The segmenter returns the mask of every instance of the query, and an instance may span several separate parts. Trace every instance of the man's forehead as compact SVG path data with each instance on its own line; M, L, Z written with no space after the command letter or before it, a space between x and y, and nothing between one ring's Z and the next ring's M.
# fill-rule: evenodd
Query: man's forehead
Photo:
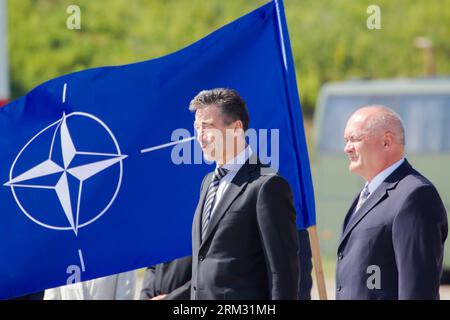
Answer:
M195 113L195 117L196 121L211 121L216 114L217 114L219 110L213 105L211 105L201 109L197 109Z
M352 117L347 124L345 129L344 134L346 136L353 136L360 135L362 134L364 130L363 125L363 121L362 121L358 119L356 121L352 121Z
M368 113L363 110L364 111L358 111L351 115L351 116L348 121L348 123L362 123L366 121L368 119L369 115Z

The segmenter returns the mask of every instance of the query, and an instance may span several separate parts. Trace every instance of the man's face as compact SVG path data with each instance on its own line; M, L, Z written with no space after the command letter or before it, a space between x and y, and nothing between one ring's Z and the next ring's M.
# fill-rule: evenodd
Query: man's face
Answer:
M380 172L381 172L385 163L384 158L383 137L382 133L376 131L370 132L365 128L366 118L364 115L354 114L349 120L345 129L344 137L345 143L344 151L348 156L350 162L348 170L362 177L367 181L369 181Z
M195 113L195 118L194 127L197 132L197 140L201 147L206 160L211 161L223 162L226 154L226 145L227 133L229 126L225 125L220 109L213 105L211 105L202 109L198 109Z

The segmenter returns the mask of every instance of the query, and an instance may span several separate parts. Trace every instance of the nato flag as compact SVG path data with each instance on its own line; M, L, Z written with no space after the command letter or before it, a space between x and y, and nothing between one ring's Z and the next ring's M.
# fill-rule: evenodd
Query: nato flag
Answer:
M139 268L191 254L191 224L203 176L214 167L201 160L200 148L194 139L193 115L188 109L189 102L199 91L218 87L233 88L241 94L249 107L250 127L258 133L268 130L267 140L260 137L255 147L263 162L267 159L289 182L294 193L299 229L315 224L314 201L310 170L292 55L282 1L273 1L227 25L182 50L157 59L120 66L95 68L62 76L43 83L21 98L0 109L0 298L10 298L77 281L82 281Z

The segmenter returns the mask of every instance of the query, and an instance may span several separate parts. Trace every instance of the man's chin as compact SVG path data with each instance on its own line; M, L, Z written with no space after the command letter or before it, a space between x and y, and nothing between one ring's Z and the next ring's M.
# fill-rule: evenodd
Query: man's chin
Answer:
M212 155L205 153L203 153L203 156L206 161L215 161L215 159Z
M358 164L355 162L351 162L350 161L349 166L348 168L350 172L355 173L356 173L356 172L358 168Z

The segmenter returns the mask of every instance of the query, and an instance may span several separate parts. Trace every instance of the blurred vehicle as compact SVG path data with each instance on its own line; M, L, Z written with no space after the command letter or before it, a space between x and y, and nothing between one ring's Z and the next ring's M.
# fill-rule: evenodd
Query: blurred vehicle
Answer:
M449 214L450 210L450 78L425 78L419 79L371 80L346 81L326 84L322 87L319 97L314 120L315 149L313 155L313 178L316 198L317 220L322 255L327 258L335 259L339 237L341 233L344 217L353 198L361 189L364 183L362 179L348 171L348 157L343 153L344 143L343 134L346 123L351 114L359 107L372 104L381 104L389 107L396 111L404 121L406 136L406 156L412 165L432 181L438 190ZM450 245L447 239L444 260L445 275L448 276L450 269Z

